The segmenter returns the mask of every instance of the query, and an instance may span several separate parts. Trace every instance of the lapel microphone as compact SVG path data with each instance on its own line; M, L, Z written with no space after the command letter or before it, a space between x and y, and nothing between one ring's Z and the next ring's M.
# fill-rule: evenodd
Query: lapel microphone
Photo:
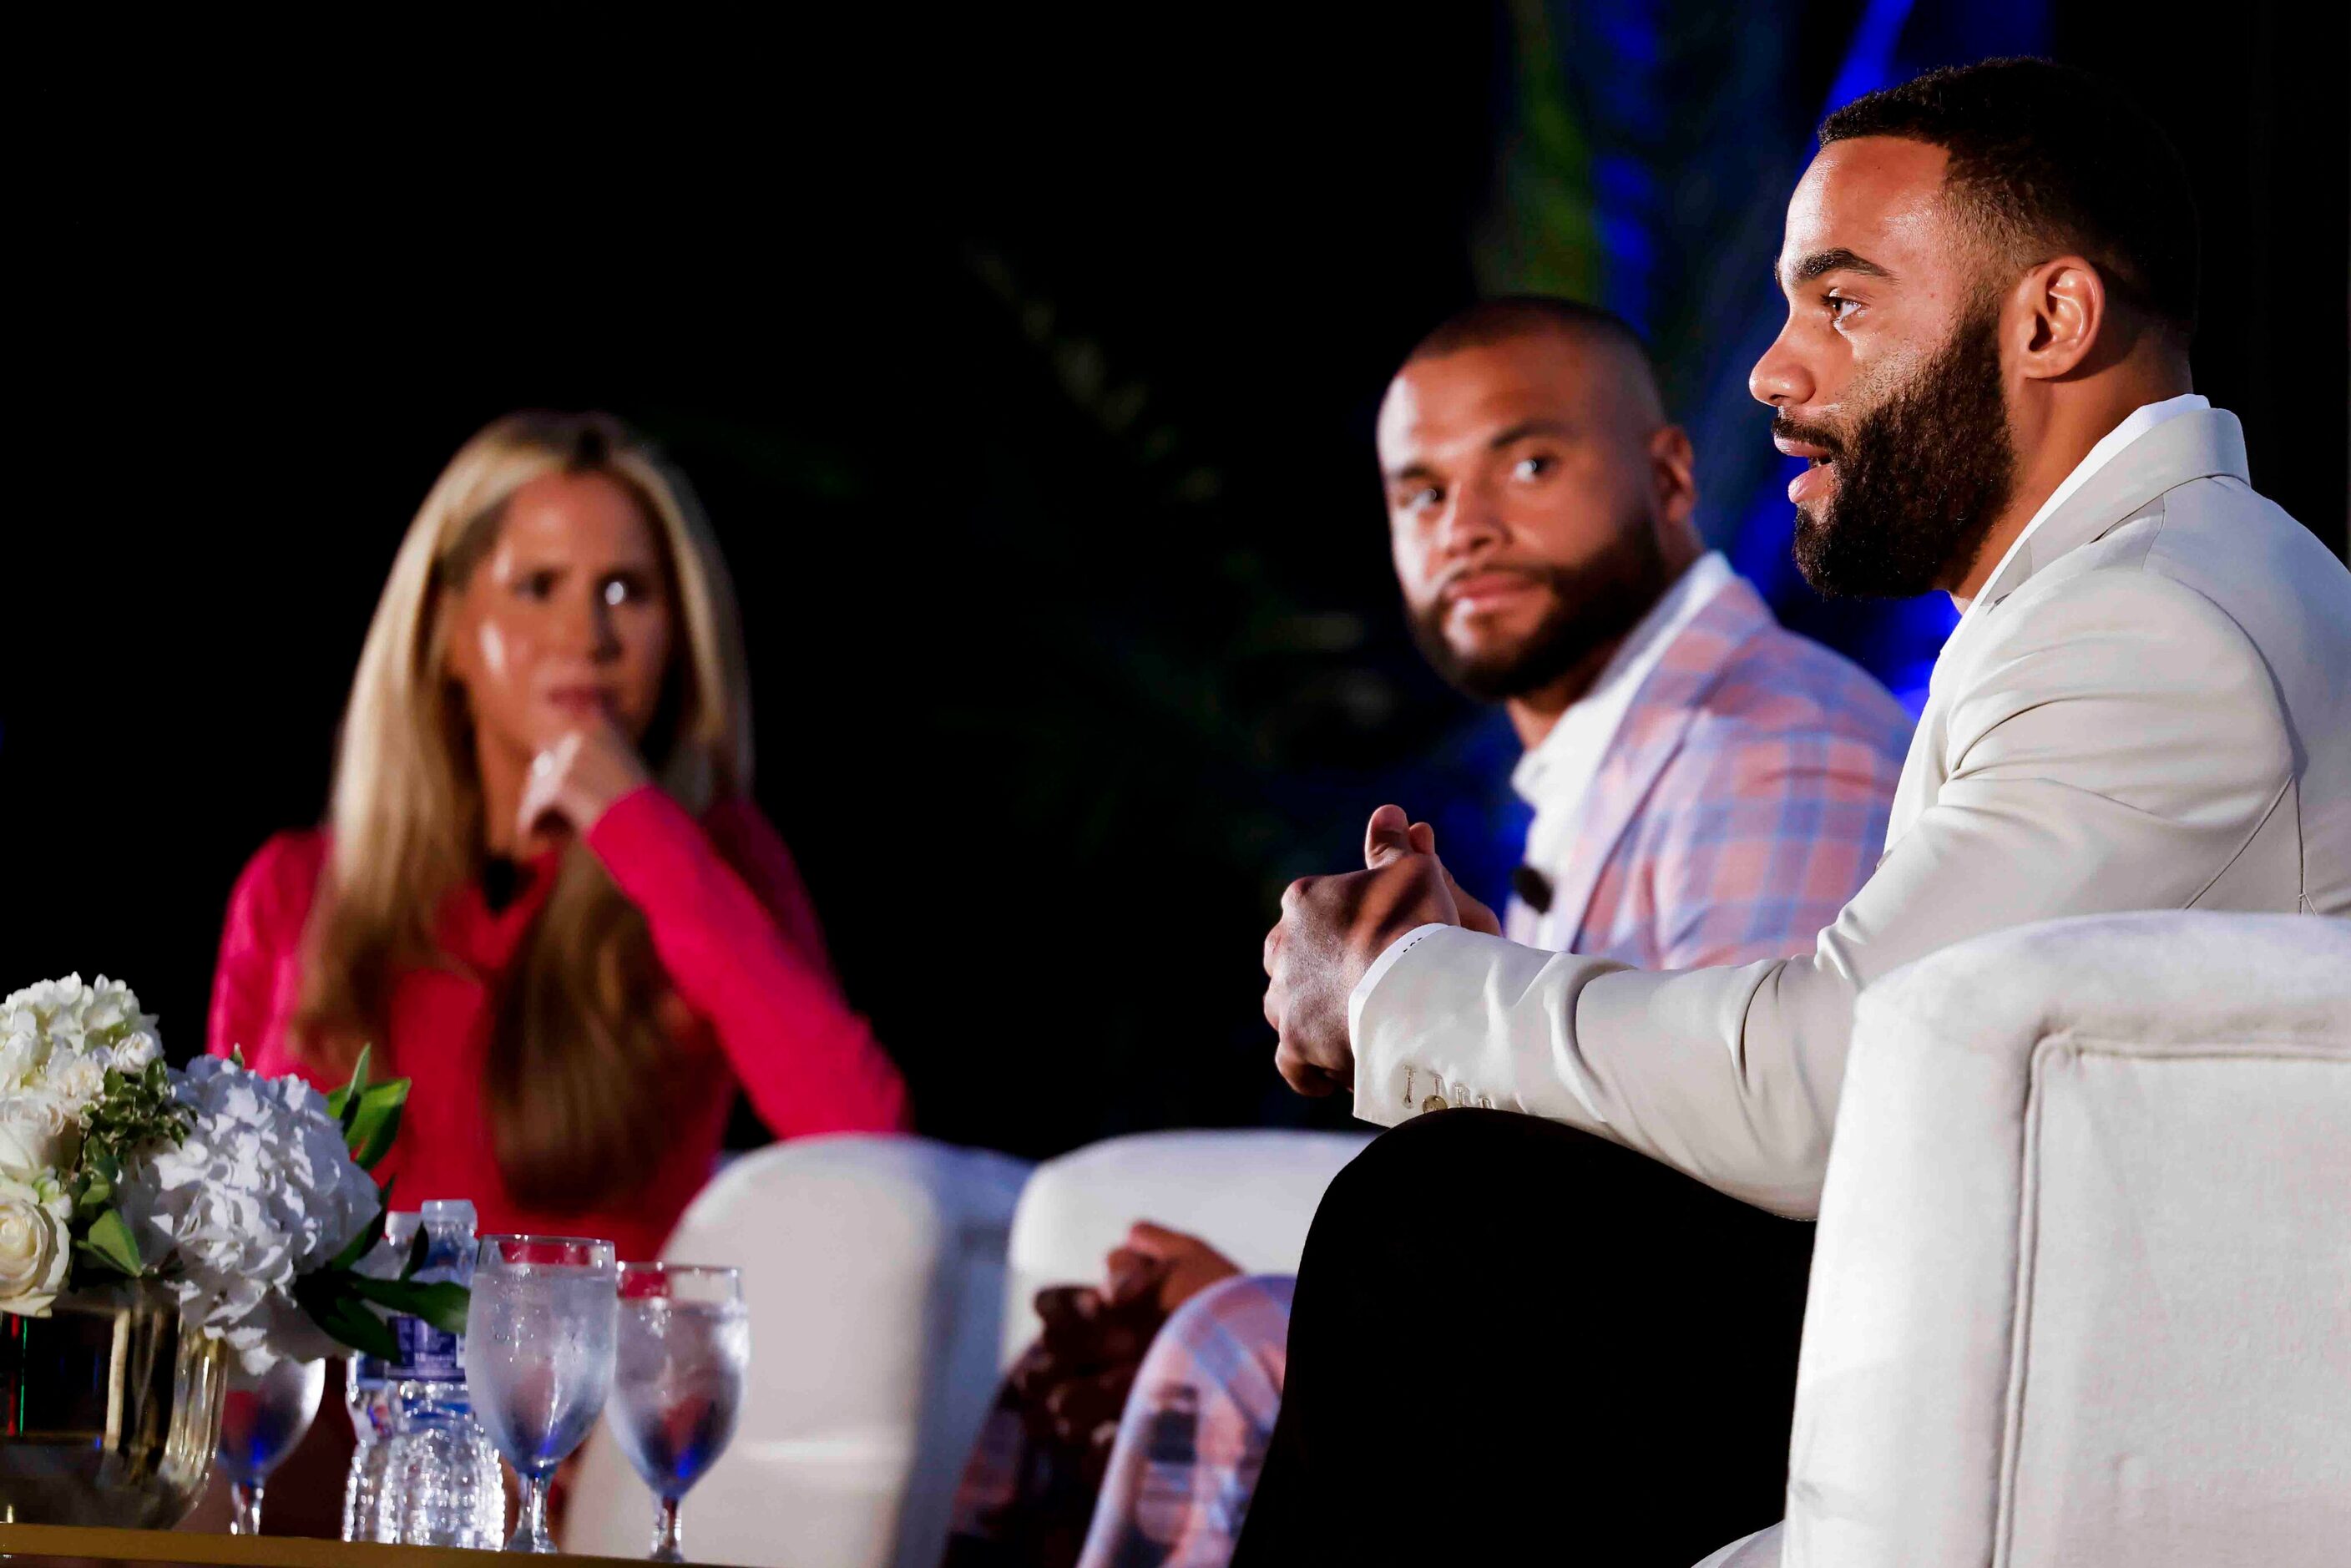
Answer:
M1522 863L1511 871L1510 881L1513 893L1538 915L1547 914L1552 903L1553 890L1550 879L1531 865Z

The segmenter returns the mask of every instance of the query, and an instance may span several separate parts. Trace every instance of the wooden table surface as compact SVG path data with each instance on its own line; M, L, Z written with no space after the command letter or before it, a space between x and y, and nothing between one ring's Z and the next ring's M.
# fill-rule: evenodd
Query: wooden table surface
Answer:
M241 1537L189 1531L161 1531L0 1524L0 1555L121 1562L228 1565L232 1568L483 1568L490 1554L452 1548L385 1545L297 1537ZM566 1554L563 1563L608 1568L643 1568L637 1560Z

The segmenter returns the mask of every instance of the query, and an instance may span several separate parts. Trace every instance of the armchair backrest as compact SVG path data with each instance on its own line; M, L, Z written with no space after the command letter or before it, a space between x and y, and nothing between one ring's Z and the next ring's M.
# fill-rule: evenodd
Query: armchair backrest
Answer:
M1861 998L1826 1181L1802 1354L1783 1560L1792 1568L2070 1563L2288 1565L2351 1563L2351 922L2307 916L2183 914L2092 917L2016 929L1949 949L1886 978Z
M1056 1283L1099 1283L1106 1256L1136 1220L1148 1220L1201 1237L1251 1273L1294 1273L1314 1212L1330 1180L1369 1142L1369 1134L1268 1130L1164 1132L1126 1135L1091 1145L1040 1166L1022 1194L1011 1228L1000 1356L1007 1364L1034 1338L1040 1325L1031 1303L1038 1289Z
M1007 1229L1029 1166L1003 1155L906 1137L847 1134L790 1140L736 1159L693 1201L664 1249L666 1259L739 1266L752 1325L749 1393L731 1447L695 1490L685 1510L688 1552L696 1561L794 1568L934 1568L943 1548L953 1492L994 1389ZM632 1557L645 1551L653 1502L601 1425L583 1451L563 1535L567 1551Z

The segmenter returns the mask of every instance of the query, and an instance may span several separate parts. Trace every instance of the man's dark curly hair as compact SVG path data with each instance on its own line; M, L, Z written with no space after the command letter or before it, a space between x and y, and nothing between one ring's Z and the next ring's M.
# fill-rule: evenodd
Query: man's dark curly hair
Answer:
M2153 120L2118 90L2090 74L2035 58L2005 58L1935 70L1860 99L1831 113L1818 129L1821 146L1862 137L1885 136L1926 142L1948 152L1947 184L2004 258L2023 268L2067 251L2081 254L2096 267L2110 295L2166 327L2184 345L2195 331L2199 277L2198 217L2187 172L2177 148Z

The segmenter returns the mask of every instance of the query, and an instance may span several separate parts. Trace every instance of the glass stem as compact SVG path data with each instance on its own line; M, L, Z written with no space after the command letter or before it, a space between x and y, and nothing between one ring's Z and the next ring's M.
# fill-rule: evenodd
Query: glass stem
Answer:
M680 1522L680 1499L665 1496L659 1499L655 1535L650 1561L676 1563L686 1562L683 1552Z
M256 1536L260 1535L264 1487L258 1483L249 1485L240 1482L232 1485L233 1515L231 1524L231 1534L238 1536Z
M522 1550L536 1552L552 1552L557 1550L550 1537L548 1521L548 1508L551 1478L547 1473L524 1477L524 1490L517 1534Z

